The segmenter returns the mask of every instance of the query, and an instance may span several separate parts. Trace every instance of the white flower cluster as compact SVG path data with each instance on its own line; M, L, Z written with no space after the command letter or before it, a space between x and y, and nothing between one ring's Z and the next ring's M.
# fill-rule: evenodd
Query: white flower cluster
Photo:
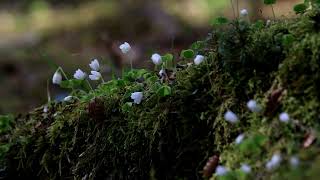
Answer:
M86 78L87 74L80 69L76 70L76 71L73 76L75 77L73 78L80 80L84 80Z
M240 170L246 174L252 173L251 172L251 167L247 164L243 163L242 165L241 163L241 167Z
M247 16L249 15L247 14L249 14L247 9L243 9L240 11L240 15L244 17Z
M226 175L229 171L226 167L219 165L216 167L215 175L216 173L216 176L222 176Z
M205 57L201 55L197 55L194 60L194 64L197 65L201 64L204 60L205 58Z
M278 153L277 153L273 155L271 159L272 160L269 160L266 164L267 171L268 170L272 170L278 167L280 164L282 160L281 155Z
M143 93L141 92L135 92L131 94L131 99L134 100L135 105L136 104L140 104L143 98Z
M231 111L229 110L225 113L224 118L225 120L231 123L237 123L239 121L237 115Z
M230 170L224 166L220 165L219 164L216 168L215 173L216 176L223 176L227 174L228 174L228 173ZM244 163L242 163L240 168L240 172L241 171L246 174L252 173L251 172L251 168L248 164Z
M290 120L289 114L285 112L282 112L279 116L279 120L284 123L288 123Z
M152 55L151 58L152 62L156 65L161 65L162 63L162 57L158 54L156 53Z
M102 79L102 76L100 72L99 73L100 69L100 65L98 60L97 59L93 59L89 65L89 66L92 70L90 76L89 74L89 79L94 81ZM82 80L86 79L87 75L85 72L80 69L77 69L73 76L75 79Z
M247 102L247 106L250 111L258 113L259 112L262 110L261 106L254 100L250 100Z
M124 43L119 46L119 47L122 52L122 53L127 54L131 49L131 47L129 43L125 42Z
M239 134L236 139L235 142L237 145L241 144L245 137L245 135L243 134Z

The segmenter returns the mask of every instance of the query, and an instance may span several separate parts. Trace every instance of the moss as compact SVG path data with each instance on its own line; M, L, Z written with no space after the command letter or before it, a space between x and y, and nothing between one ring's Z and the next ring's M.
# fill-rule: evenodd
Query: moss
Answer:
M72 102L51 103L48 107L49 111L44 114L43 106L24 116L17 117L12 129L4 135L10 137L3 143L9 145L9 150L3 154L4 174L5 178L62 179L74 178L79 179L199 179L203 178L201 172L208 158L214 154L220 154L220 163L233 169L224 179L249 179L253 177L264 179L314 178L319 177L317 165L319 161L319 141L308 147L302 148L306 133L315 132L319 133L319 54L320 42L317 24L319 11L315 9L296 19L276 22L269 26L259 26L242 21L236 21L215 29L206 40L201 43L203 47L193 49L198 53L205 54L208 60L197 66L187 64L187 60L181 61L174 72L176 79L162 81L157 77L157 73L145 70L134 70L124 74L122 79L115 79L101 85L93 92L85 93L81 91L74 92L79 99ZM276 170L268 172L265 168L265 164L275 152L281 153L283 157L282 165ZM256 99L264 108L266 112L252 113L247 110L246 103L250 99ZM231 124L223 120L223 115L229 109L238 114L241 123ZM131 104L130 94L135 91L144 91L144 101L139 105ZM288 161L291 155L299 155L301 163L298 169L291 169ZM252 165L253 172L249 177L238 170L242 162ZM288 125L278 121L278 114L284 111L290 113L291 121ZM160 96L157 90L164 85L169 86L173 92L168 96ZM234 139L241 133L245 133L246 138L242 144L235 146ZM273 93L278 90L280 97L273 99Z

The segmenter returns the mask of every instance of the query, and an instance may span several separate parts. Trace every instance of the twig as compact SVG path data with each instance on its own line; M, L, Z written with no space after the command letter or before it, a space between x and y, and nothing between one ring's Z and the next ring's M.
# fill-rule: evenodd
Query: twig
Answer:
M233 3L233 1L231 0L230 1L233 11L234 19L236 19L235 9Z
M274 10L272 3L271 6L273 14L274 20L276 20L276 18Z

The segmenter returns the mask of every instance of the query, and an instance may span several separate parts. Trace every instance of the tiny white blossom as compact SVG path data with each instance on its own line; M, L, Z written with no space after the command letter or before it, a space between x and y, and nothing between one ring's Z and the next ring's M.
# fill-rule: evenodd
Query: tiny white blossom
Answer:
M102 76L100 72L96 71L91 71L91 75L89 75L89 78L94 81L94 80L98 80L101 79Z
M290 119L289 114L285 112L283 112L279 115L279 119L281 122L288 123Z
M94 61L93 59L89 65L91 69L95 71L99 71L100 69L100 65L97 59L94 59Z
M228 169L226 167L219 165L218 165L216 169L215 174L218 176L222 176L227 174L228 173Z
M299 158L295 156L292 156L290 159L290 163L291 167L295 168L299 166L300 162Z
M53 84L60 84L62 80L62 76L60 72L58 71L56 71L53 76L52 81Z
M162 62L162 57L158 54L156 53L152 55L151 58L152 62L156 65L160 65Z
M251 167L247 164L242 164L240 170L243 172L247 174L251 172Z
M238 118L236 114L229 110L224 114L224 119L229 122L232 123L237 123L238 122Z
M159 72L159 76L162 77L166 76L166 72L165 69L161 69Z
M141 92L135 92L131 94L131 99L134 100L134 103L139 104L141 103L143 97L143 93Z
M241 135L238 135L235 141L236 144L240 144L243 140L245 136L244 134L239 134Z
M43 109L43 112L46 113L49 111L48 106L46 104Z
M122 52L122 53L127 54L131 49L131 47L129 43L125 42L124 43L119 46L119 47Z
M248 13L247 9L243 9L240 11L240 15L243 16L247 16L248 14Z
M255 112L260 112L262 108L261 107L255 100L250 100L247 102L247 106L250 111Z
M80 80L82 80L86 78L86 73L85 73L80 69L78 69L74 74L74 78Z
M281 155L279 154L274 154L271 159L271 160L267 162L266 166L267 170L272 170L278 167L280 164L282 160Z
M194 60L194 64L197 65L198 65L204 61L204 56L201 55L197 55Z
M269 26L271 25L271 20L269 18L266 22L266 25Z
M64 101L71 101L73 98L73 96L66 96L64 99Z

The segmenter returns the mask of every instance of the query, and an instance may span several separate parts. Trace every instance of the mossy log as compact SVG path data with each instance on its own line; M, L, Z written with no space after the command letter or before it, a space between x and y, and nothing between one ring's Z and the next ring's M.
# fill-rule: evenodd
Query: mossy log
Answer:
M116 79L100 85L94 92L76 94L79 99L68 102L53 102L48 105L48 111L44 112L42 106L28 114L16 117L10 125L11 129L1 134L2 166L1 177L7 179L181 179L220 178L213 174L202 171L209 157L220 157L218 163L227 167L231 170L224 178L231 179L287 179L320 178L319 168L320 158L320 143L316 141L319 133L320 111L320 40L319 30L320 14L314 9L295 19L275 21L268 25L262 22L252 23L240 20L214 28L206 40L193 44L192 48L196 53L206 55L206 60L198 66L187 64L188 59L182 60L173 71L171 79L160 79L155 72L144 70L133 70L120 79ZM283 156L280 167L271 171L266 170L266 163L275 152ZM250 112L245 104L251 99L255 99L262 107L263 111L259 113ZM238 115L239 121L235 125L224 120L224 114L227 110L231 110ZM143 91L144 98L141 104L133 104L129 94L135 91ZM252 166L252 174L245 174L238 170L242 162ZM290 167L289 158L294 155L300 158L300 165L295 168ZM169 95L161 96L158 90L164 84L172 89ZM287 112L290 116L290 122L284 123L278 119L280 112ZM245 133L245 140L239 145L234 144L235 138L241 133Z

